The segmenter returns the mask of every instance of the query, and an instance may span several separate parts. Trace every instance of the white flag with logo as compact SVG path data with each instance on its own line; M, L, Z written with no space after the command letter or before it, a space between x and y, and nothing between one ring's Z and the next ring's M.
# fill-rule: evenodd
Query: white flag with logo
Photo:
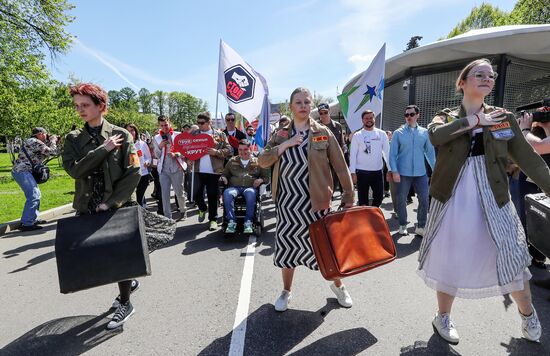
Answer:
M233 110L239 113L249 121L253 120L261 114L266 92L263 82L251 66L246 63L238 53L230 47L222 40L220 40L219 72L218 85L218 93L223 95L227 100L229 107Z
M381 127L381 120L383 105L384 77L385 65L385 43L372 61L370 65L355 83L351 81L347 83L341 95L337 96L340 104L341 110L345 117L347 124L352 132L359 129L363 126L361 118L361 113L368 108L374 112L377 126Z

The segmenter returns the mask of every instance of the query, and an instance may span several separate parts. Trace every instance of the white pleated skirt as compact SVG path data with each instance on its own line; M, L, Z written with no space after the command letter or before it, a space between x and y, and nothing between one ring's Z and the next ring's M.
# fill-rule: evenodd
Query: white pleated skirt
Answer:
M527 267L522 271L509 283L505 285L499 285L497 271L497 248L490 234L478 192L477 182L474 175L474 164L481 162L468 157L463 173L458 181L453 195L449 201L436 235L432 241L422 268L417 271L427 286L438 291L461 298L474 299L497 296L524 289L524 282L532 277Z

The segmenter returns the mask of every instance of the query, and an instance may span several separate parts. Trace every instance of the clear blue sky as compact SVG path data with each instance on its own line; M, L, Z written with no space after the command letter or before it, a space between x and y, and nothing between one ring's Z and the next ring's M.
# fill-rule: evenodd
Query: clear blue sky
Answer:
M219 39L221 38L237 51L244 59L266 78L272 102L285 101L295 87L302 86L335 99L337 86L341 88L355 74L365 69L383 43L387 43L387 59L402 52L411 36L422 35L421 45L431 43L447 35L456 24L468 15L472 7L481 4L481 0L411 0L407 1L339 0L224 1L128 0L82 0L71 2L76 6L71 14L77 18L67 29L78 38L69 53L61 57L51 69L56 79L66 81L71 74L83 81L94 81L109 90L128 86L137 89L144 87L150 90L184 91L208 101L211 111L215 108L218 62ZM503 10L510 11L516 0L488 1ZM220 111L227 107L220 96Z

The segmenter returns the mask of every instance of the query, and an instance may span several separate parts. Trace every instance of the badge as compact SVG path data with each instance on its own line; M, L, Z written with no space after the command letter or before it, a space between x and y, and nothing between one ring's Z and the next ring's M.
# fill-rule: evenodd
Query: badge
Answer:
M130 153L129 160L129 164L134 167L140 167L140 163L139 158L137 153Z
M509 122L507 121L501 123L500 124L494 125L489 128L490 131L495 131L503 129L506 129L511 127Z
M492 131L491 132L491 133L496 140L509 140L515 136L515 135L511 128L506 128L498 130Z
M288 138L289 134L287 130L281 130L277 132L277 136L285 138Z
M328 136L316 136L318 137L313 137L312 140L314 142L321 142L328 141Z

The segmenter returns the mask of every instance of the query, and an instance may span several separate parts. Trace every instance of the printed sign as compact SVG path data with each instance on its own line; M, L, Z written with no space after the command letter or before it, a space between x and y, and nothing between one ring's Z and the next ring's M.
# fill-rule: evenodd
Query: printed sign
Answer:
M208 148L212 148L215 147L215 142L211 135L205 134L192 135L192 134L187 132L183 132L176 136L174 140L173 151L181 153L182 155L191 160L195 160L199 159L208 153Z

